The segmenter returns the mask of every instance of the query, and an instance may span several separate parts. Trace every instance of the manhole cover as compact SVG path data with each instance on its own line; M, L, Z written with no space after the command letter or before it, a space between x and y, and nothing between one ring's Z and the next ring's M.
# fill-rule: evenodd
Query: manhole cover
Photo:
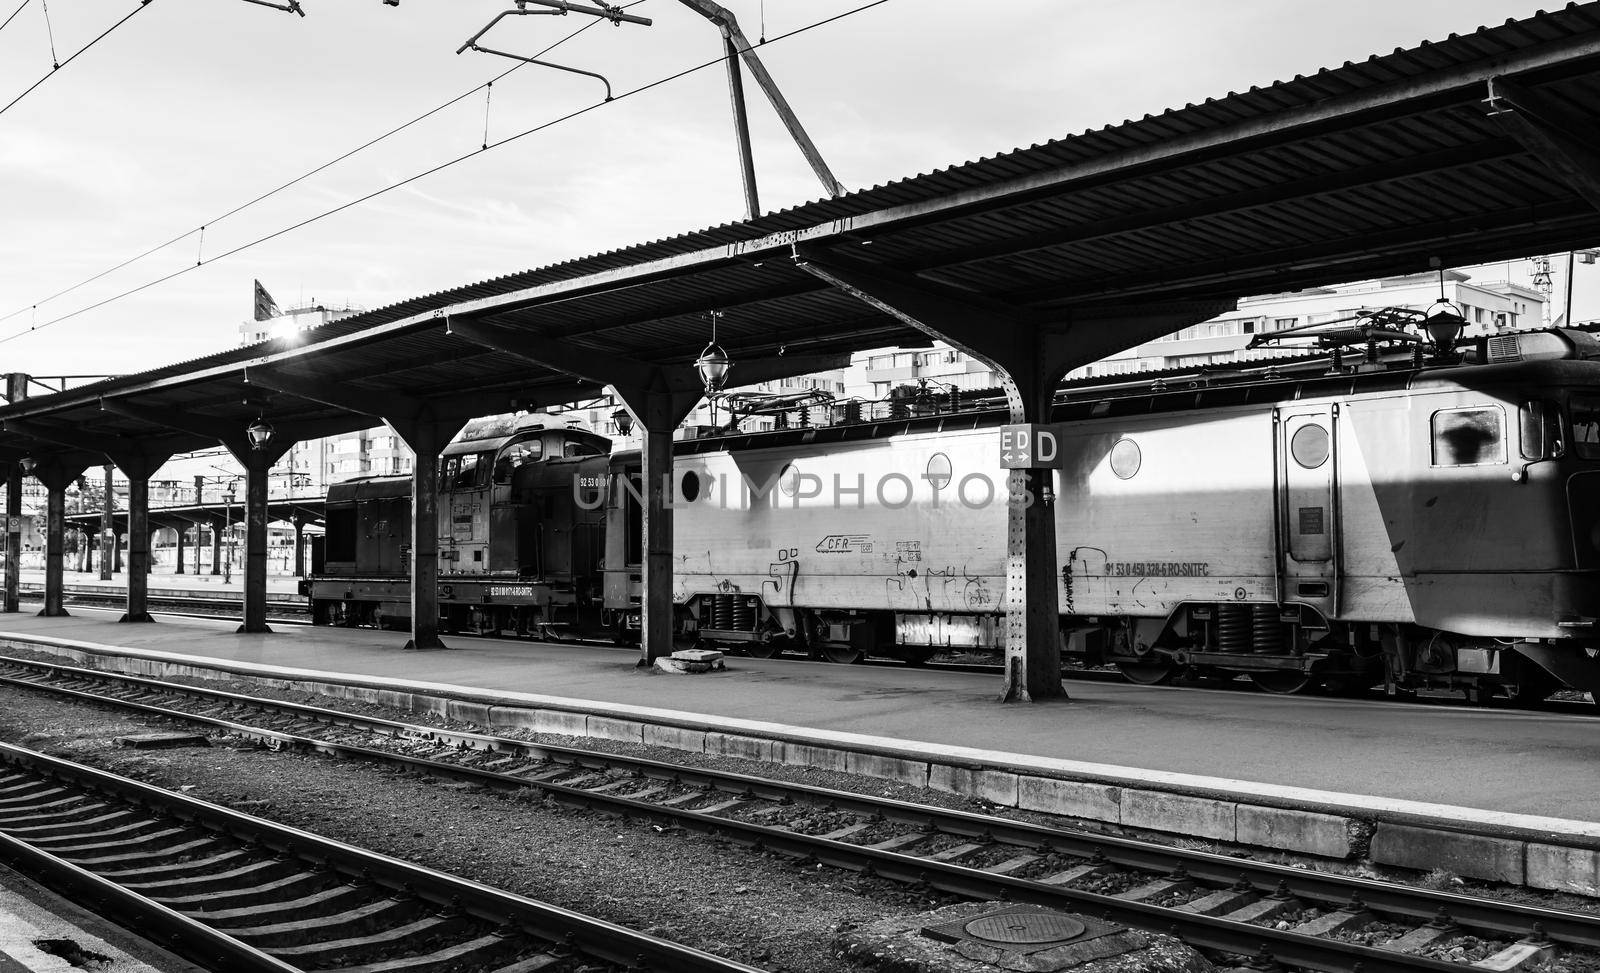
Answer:
M979 917L967 923L964 930L969 936L998 943L1019 944L1031 944L1069 941L1083 934L1086 926L1065 914L1041 913L992 914Z
M1020 956L1036 954L1070 943L1074 944L1125 931L1124 927L1086 916L1065 914L1047 907L1035 905L1011 905L968 918L954 919L926 926L921 930L924 936L949 943L967 942L987 945Z

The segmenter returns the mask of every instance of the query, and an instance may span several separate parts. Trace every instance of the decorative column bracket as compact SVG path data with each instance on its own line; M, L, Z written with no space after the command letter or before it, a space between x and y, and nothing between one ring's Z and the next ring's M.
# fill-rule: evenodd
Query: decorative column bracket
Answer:
M1054 318L888 268L827 253L799 252L796 267L931 337L944 341L991 366L1003 380L1012 424L1050 422L1055 390L1069 369L1232 308L1233 302L1159 305L1085 313L1063 312ZM1006 668L1000 700L1026 702L1067 696L1060 680L1060 595L1057 564L1054 471L1042 468L1010 469L1007 483Z
M1562 103L1545 93L1533 90L1502 77L1493 77L1487 81L1487 102L1492 109L1491 116L1503 125L1517 142L1548 166L1593 207L1600 210L1600 149L1600 119Z

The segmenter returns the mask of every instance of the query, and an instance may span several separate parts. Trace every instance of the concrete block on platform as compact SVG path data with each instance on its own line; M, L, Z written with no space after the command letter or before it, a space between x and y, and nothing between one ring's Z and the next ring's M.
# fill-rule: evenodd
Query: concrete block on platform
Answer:
M1535 888L1563 891L1592 897L1600 894L1600 851L1531 842L1526 845L1526 885Z
M926 760L907 759L878 754L849 751L847 755L847 773L902 781L920 787L928 786L929 764Z
M1354 853L1353 821L1346 817L1298 809L1284 809L1239 803L1236 810L1236 840L1242 844L1287 850L1337 859L1347 858Z
M1018 808L1069 817L1116 823L1121 821L1121 788L1090 782L1023 776L1019 778Z
M1019 775L1004 771L958 767L946 764L933 764L930 769L929 788L983 800L1002 806L1017 806L1019 791Z
M376 698L370 701L386 706L409 712L413 710L414 702L413 693L390 690L379 690L375 694ZM363 698L359 696L354 698Z
M1524 883L1526 843L1520 840L1457 833L1425 827L1380 823L1372 839L1369 856L1373 862L1426 871L1442 868L1461 876L1520 884Z
M643 742L648 745L660 746L692 752L706 752L707 733L703 730L659 724L644 724Z
M848 755L846 751L832 747L811 745L787 741L777 741L774 748L774 759L786 765L812 767L841 773L848 772Z
M769 762L774 759L774 740L717 732L708 732L705 737L705 753L730 757Z
M643 743L643 722L597 716L588 716L586 723L586 735L591 737L637 743Z
M428 714L443 717L449 717L449 706L453 701L445 697L426 694L413 694L412 701L412 712Z
M491 708L489 704L456 699L448 699L446 705L446 717L452 720L474 724L487 727L491 725Z
M1236 804L1231 802L1170 793L1135 789L1123 789L1121 796L1121 823L1125 826L1233 842L1236 837Z
M522 707L510 707L492 706L490 712L491 726L498 730L522 730L530 732L570 736L586 736L587 714Z

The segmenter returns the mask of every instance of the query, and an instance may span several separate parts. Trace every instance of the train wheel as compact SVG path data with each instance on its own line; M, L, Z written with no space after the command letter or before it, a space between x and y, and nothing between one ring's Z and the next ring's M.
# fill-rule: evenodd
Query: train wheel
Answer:
M1263 691L1274 694L1295 694L1303 692L1315 682L1311 674L1294 670L1269 670L1250 674L1251 681Z
M853 646L830 643L824 643L822 648L824 656L828 661L841 664L854 664L862 662L866 654Z
M1171 662L1142 662L1140 663L1116 663L1117 667L1125 678L1130 682L1141 685L1161 685L1170 682L1176 673L1176 667Z
M752 641L743 645L744 654L757 658L771 658L781 655L785 648L786 639L780 637L764 641Z

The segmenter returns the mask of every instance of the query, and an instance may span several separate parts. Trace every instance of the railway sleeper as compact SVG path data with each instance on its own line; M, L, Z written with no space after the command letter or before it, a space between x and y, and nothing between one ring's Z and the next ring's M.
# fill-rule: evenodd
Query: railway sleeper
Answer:
M318 942L321 937L331 933L346 937L355 932L374 932L391 928L407 920L415 922L421 911L416 902L386 898L357 905L344 911L272 923L230 927L229 934L263 950L278 946L292 946Z
M265 947L264 951L279 958L304 966L325 966L358 962L378 950L414 949L430 938L445 933L462 924L460 920L429 916L417 919L405 925L385 929L366 935L298 945Z
M251 909L277 901L284 895L308 896L326 883L324 877L314 872L293 867L285 863L270 861L253 863L224 872L205 875L192 879L174 879L162 882L127 883L127 887L143 892L146 896L180 911L192 906ZM169 894L160 894L157 889L165 889Z
M263 920L289 921L310 919L347 912L359 899L370 898L370 891L346 884L318 890L296 898L283 900L280 893L293 885L292 880L280 880L273 888L261 887L245 890L256 901L227 908L194 908L181 910L193 918L214 926L254 923L263 925ZM206 896L198 905L209 906L227 896Z

